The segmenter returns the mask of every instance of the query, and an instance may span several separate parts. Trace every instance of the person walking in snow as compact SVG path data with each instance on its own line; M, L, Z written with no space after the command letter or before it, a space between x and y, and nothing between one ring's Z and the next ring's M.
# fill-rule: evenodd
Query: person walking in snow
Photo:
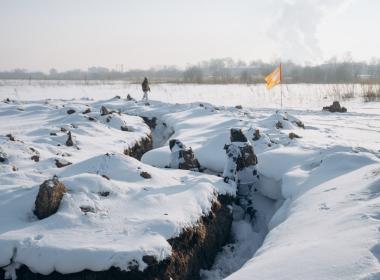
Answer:
M144 93L142 100L143 101L148 102L148 91L150 91L149 83L147 77L145 77L142 83L142 90Z
M241 130L232 128L230 132L230 138L231 144L225 145L224 149L226 150L227 158L223 174L225 183L231 180L235 182L237 186L237 192L238 204L243 209L245 213L249 215L252 221L255 212L253 208L252 201L250 197L253 191L256 189L259 182L259 176L256 169L257 159L252 146L248 141L246 137Z

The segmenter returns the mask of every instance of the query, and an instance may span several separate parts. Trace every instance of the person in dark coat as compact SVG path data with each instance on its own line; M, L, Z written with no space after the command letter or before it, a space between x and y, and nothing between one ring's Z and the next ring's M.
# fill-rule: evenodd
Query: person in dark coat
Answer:
M143 82L142 85L142 90L144 93L142 100L148 102L148 91L150 91L149 83L147 78L145 77Z

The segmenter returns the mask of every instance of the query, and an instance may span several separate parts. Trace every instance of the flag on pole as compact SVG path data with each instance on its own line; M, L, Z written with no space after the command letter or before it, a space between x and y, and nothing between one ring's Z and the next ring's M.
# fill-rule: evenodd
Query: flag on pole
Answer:
M265 78L267 89L271 89L275 86L281 83L282 81L282 68L281 63L274 71L267 76Z

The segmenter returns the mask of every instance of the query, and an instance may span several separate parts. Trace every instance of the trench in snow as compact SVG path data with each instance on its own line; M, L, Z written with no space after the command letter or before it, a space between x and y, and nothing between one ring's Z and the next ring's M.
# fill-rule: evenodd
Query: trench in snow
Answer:
M251 219L250 215L234 203L233 206L233 219L231 231L231 237L229 243L223 247L216 257L215 261L210 270L201 270L200 275L202 280L220 280L225 278L237 271L249 260L252 259L257 251L261 246L266 236L270 230L270 222L276 212L282 205L283 201L271 199L254 190L249 194L248 199L251 199L255 210L254 217ZM142 117L151 129L152 133L153 150L168 145L168 142L175 132L173 128L166 126L168 125L155 117L152 118ZM278 188L280 182L273 179L261 176L258 189L268 189ZM216 176L221 176L221 172L209 169L205 169L204 173Z

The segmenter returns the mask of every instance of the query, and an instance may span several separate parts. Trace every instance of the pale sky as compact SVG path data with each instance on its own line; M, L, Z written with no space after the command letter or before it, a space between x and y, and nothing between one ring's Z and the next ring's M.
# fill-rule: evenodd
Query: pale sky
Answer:
M124 64L124 69L145 68L163 65L176 65L182 67L212 58L230 57L247 61L258 59L266 61L291 59L299 63L319 63L334 56L343 57L349 52L355 60L368 60L374 57L380 57L380 0L179 0L0 0L0 71L21 68L46 71L53 67L59 70L65 70L77 68L86 69L91 66L102 66L113 68L118 64Z

